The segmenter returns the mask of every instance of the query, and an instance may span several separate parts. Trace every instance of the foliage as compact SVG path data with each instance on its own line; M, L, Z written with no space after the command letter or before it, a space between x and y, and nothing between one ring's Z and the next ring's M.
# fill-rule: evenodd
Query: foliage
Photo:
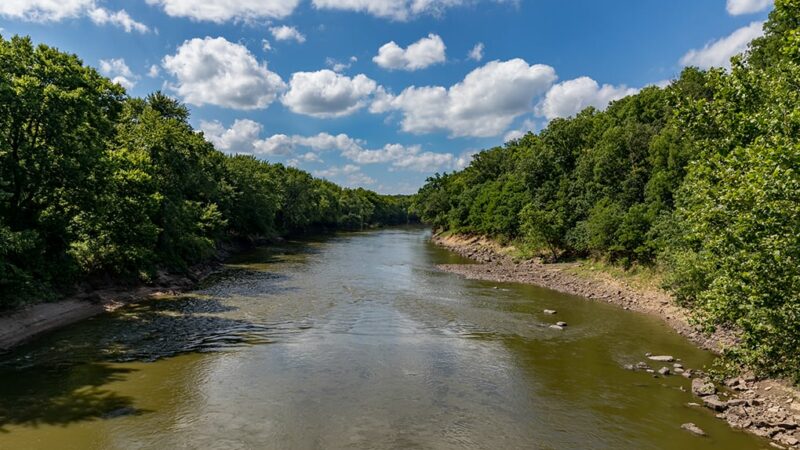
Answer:
M356 229L415 221L416 217L408 212L409 197L380 195L363 189L345 189L297 169L261 161L251 156L225 156L190 126L188 108L159 91L143 99L127 97L122 88L81 63L78 58L43 45L35 47L29 38L15 37L7 41L0 37L0 308L9 308L31 300L56 298L83 281L110 278L146 279L159 268L181 270L212 256L221 242L233 239L252 239L330 229Z
M731 71L688 68L666 88L648 87L639 93L615 102L602 112L590 108L571 118L554 120L542 131L479 154L464 171L433 176L415 197L413 208L428 223L442 230L489 235L501 239L518 239L523 246L536 245L552 260L573 256L589 256L625 267L649 266L657 271L666 270L668 283L679 302L693 310L695 319L708 330L723 326L738 331L742 343L728 350L729 362L745 365L770 375L789 376L800 382L800 88L800 1L777 0L762 38L756 39L745 54L733 58Z

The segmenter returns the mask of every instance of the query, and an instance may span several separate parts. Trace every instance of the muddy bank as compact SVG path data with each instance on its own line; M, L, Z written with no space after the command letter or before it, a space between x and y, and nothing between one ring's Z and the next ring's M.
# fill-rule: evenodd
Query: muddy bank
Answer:
M193 266L183 274L158 273L156 278L151 284L137 286L110 284L104 287L96 288L84 287L77 293L57 302L34 304L0 315L0 351L5 351L31 340L41 335L106 312L111 312L123 306L133 302L173 295L192 289L200 282L220 269L224 260L233 254L250 246L243 244L225 246L220 249L212 260Z
M718 353L737 341L734 332L722 330L710 335L702 332L690 323L688 310L676 305L670 294L662 290L638 288L604 273L576 274L575 269L582 263L544 264L537 260L515 261L508 255L509 250L486 238L454 235L433 235L432 242L477 262L476 264L457 264L439 265L439 269L473 279L502 282L513 282L533 284L563 292L617 305L625 309L654 315L660 318L681 334L702 348ZM732 426L772 440L773 448L800 448L800 391L787 382L779 380L758 380L749 373L726 381L726 386L713 386L693 391L698 397L697 407L706 407ZM682 370L677 373L692 381L694 387L708 382L701 370ZM658 367L651 367L644 363L631 369L655 373ZM675 376L674 367L670 366L663 372L660 376Z

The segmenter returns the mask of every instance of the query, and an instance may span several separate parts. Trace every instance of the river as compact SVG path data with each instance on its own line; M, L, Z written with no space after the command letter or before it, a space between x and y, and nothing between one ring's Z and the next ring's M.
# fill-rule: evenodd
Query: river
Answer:
M429 232L422 229L391 229L342 235L257 249L232 259L223 272L190 294L137 304L54 333L3 356L0 362L0 449L358 449L415 448L454 449L767 449L767 442L732 429L704 409L686 405L693 400L684 377L659 377L625 370L622 366L643 360L646 352L675 355L689 368L710 364L712 355L699 350L655 318L533 286L472 281L435 270L435 264L468 262L429 243ZM684 422L694 422L709 434L702 439L680 429ZM564 331L548 328L555 320L569 322ZM555 317L542 313L545 308L559 311Z

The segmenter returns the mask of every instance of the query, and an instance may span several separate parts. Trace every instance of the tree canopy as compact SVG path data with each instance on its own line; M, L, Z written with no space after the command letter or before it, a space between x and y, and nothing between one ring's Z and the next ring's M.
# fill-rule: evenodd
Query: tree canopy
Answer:
M433 176L416 196L412 209L434 227L458 232L483 234L537 248L550 260L579 256L600 258L625 266L643 264L666 269L668 286L680 302L693 310L697 321L707 328L724 327L739 331L742 343L727 352L733 360L771 375L789 376L800 382L800 89L800 0L777 0L762 38L756 39L745 54L733 58L731 70L686 68L667 88L649 87L600 111L590 108L569 119L555 119L542 131L482 152L464 171Z

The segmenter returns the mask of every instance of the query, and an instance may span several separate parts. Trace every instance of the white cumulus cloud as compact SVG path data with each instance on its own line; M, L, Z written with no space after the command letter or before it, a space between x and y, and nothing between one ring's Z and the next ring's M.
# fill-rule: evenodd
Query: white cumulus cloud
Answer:
M393 20L404 21L423 14L441 15L446 9L468 4L475 4L478 0L312 0L314 7L321 9L330 9L366 13L374 16ZM493 0L497 2L507 2L511 3L515 0Z
M96 8L88 12L89 17L95 24L102 25L110 24L121 28L128 32L136 31L140 33L146 33L150 31L149 27L142 23L136 21L124 10L113 12L103 8Z
M537 107L537 113L549 119L572 116L590 106L603 110L610 102L638 92L638 90L624 86L616 86L605 84L601 86L594 80L588 77L581 77L554 85L547 93L545 97Z
M475 61L482 61L484 54L484 49L485 47L483 43L479 42L472 48L468 54L468 58Z
M763 26L764 22L759 21L738 29L728 36L706 44L702 49L693 49L688 52L682 57L680 62L685 66L696 66L703 69L714 67L730 68L730 58L745 51L749 43L754 39L763 35Z
M203 39L195 38L184 42L178 49L176 54L165 56L162 66L177 79L177 83L169 86L186 102L193 105L201 106L206 104L244 110L265 108L270 105L285 88L285 84L278 75L268 70L266 63L259 62L247 48L240 44L232 43L221 37L217 38L207 37Z
M137 31L143 34L151 30L145 25L136 21L124 10L114 12L98 6L97 0L1 0L0 5L0 17L33 22L57 22L68 19L75 19L87 16L94 24L102 25L110 24L122 28L127 32Z
M201 1L193 0L146 0L147 4L160 6L170 16L187 18L198 21L207 21L219 23L230 21L251 21L261 19L279 19L287 17L293 13L300 0L205 0Z
M133 73L122 57L117 59L101 59L99 69L102 74L111 78L113 82L118 84L127 89L132 89L136 84L136 82L139 77Z
M425 68L431 65L444 62L446 59L445 53L446 47L440 36L431 33L427 37L423 38L404 49L399 46L393 41L383 45L379 50L378 55L373 58L374 62L383 68L393 70L403 70L412 71Z
M322 118L342 117L353 113L366 105L367 98L377 90L377 84L362 73L351 78L327 69L315 72L297 72L292 75L289 89L282 98L282 103L295 113Z
M207 139L214 144L217 149L229 153L241 153L262 156L281 156L292 157L287 163L295 167L302 162L322 162L319 153L335 151L358 167L369 164L388 164L391 170L402 170L431 173L443 169L456 169L465 167L473 153L456 156L450 153L442 153L425 151L418 145L387 144L380 148L368 149L364 141L342 134L335 135L324 132L309 136L276 134L262 139L263 125L248 119L238 119L228 128L218 121L202 121L200 127Z
M448 88L437 86L418 87L411 86L395 96L379 89L370 110L375 114L395 110L403 113L401 125L404 131L417 134L428 133L443 130L448 131L451 137L490 137L499 135L506 130L516 117L533 110L533 100L547 91L557 78L554 68L546 65L530 65L520 58L507 61L493 61L469 73L464 80Z
M299 43L302 43L306 41L306 37L295 28L290 26L283 25L281 26L271 27L270 31L274 38L279 41L284 41L293 40Z
M726 5L728 13L732 15L741 15L757 13L766 9L773 3L773 0L727 0L727 5Z

